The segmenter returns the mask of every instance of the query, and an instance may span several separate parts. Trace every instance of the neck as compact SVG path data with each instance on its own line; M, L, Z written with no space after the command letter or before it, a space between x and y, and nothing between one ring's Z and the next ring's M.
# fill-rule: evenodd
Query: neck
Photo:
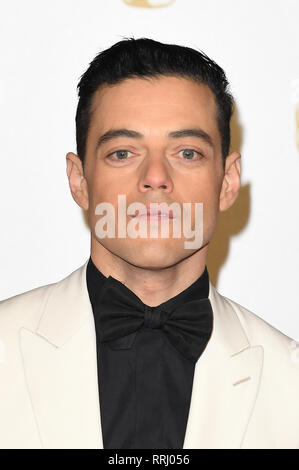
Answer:
M123 283L141 299L141 301L150 306L157 306L178 294L188 287L200 277L205 268L208 248L208 244L203 247L186 258L170 266L161 268L158 266L153 269L146 269L141 266L137 266L124 260L107 249L92 237L91 240L91 257L94 264L105 277L111 276Z

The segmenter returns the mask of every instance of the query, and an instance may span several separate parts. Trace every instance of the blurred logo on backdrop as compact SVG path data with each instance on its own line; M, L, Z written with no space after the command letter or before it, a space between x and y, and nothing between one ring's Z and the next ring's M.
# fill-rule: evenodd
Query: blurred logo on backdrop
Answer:
M123 0L124 3L130 6L145 8L157 8L169 6L174 3L175 0Z

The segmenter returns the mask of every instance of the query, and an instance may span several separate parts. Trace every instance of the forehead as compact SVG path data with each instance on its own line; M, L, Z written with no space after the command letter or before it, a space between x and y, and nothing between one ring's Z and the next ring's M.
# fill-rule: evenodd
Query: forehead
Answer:
M172 128L199 126L209 133L214 134L215 139L219 139L216 116L217 114L215 97L208 85L199 83L186 78L168 76L156 78L133 78L127 79L115 85L103 85L95 92L92 102L90 127L103 130L116 127L128 127L145 132L163 132Z

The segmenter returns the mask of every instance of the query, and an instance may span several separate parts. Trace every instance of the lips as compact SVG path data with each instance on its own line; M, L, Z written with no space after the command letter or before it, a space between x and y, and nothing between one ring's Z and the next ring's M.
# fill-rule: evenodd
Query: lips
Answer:
M146 206L147 211L145 212L147 213L141 213L133 215L130 217L135 217L142 218L140 217L153 218L167 218L171 219L175 218L175 217L172 210L166 211L166 212L160 209L154 208L152 208L148 206Z

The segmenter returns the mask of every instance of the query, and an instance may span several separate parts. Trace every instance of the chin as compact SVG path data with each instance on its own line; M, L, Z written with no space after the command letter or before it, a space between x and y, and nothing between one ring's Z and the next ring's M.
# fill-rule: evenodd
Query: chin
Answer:
M135 266L146 269L161 269L169 267L175 264L185 257L186 257L186 250L184 250L182 241L177 240L174 244L168 239L158 239L154 240L136 239L129 242L119 242L118 246L110 247L110 251L121 258L125 261Z

